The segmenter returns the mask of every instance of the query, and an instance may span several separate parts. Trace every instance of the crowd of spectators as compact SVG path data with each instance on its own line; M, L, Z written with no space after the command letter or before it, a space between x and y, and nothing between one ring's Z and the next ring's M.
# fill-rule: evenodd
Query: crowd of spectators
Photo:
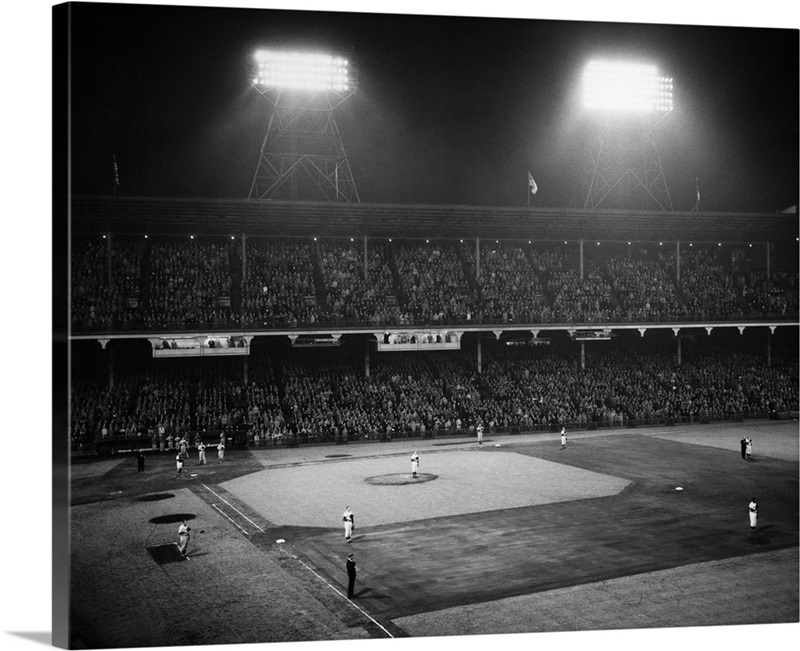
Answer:
M143 320L147 328L161 329L206 326L211 327L230 326L232 322L231 304L232 278L231 274L233 246L229 240L218 241L191 239L153 242L150 254L149 294L147 304L143 309Z
M679 301L676 286L672 280L675 276L675 253L666 255L660 252L654 256L644 249L627 256L611 256L607 262L607 269L611 282L612 290L619 302L619 313L624 320L629 322L672 321L687 317L691 313Z
M275 242L253 239L248 241L246 257L246 274L242 287L241 325L248 327L295 327L299 325L313 325L319 321L319 313L310 244Z
M100 329L109 330L135 324L138 313L141 279L141 259L140 246L125 239L117 238L113 240L103 239L88 240L74 246L71 270L71 308L73 324L88 329Z
M354 243L349 246L338 246L330 244L320 244L318 248L318 256L322 279L326 294L326 305L325 320L336 324L367 324L377 326L400 324L400 312L398 307L393 275L385 256L385 248L381 243L370 247L367 259L367 271L364 270L364 255Z
M540 321L544 297L542 282L531 261L522 247L499 243L493 246L483 247L480 263L481 274L478 280L481 301L478 310L482 321L488 323L523 323Z
M735 285L733 275L725 269L717 249L696 247L688 250L683 255L681 278L681 287L685 306L688 313L706 318L714 318L720 316L743 316L743 304L741 296Z
M699 422L734 417L746 418L798 410L798 370L795 356L776 354L773 365L744 346L728 345L689 350L679 365L671 339L666 345L635 346L629 339L623 346L607 342L589 349L582 369L575 345L510 347L498 343L485 346L480 374L473 352L390 353L374 357L367 374L362 356L342 349L278 350L249 359L247 378L240 360L172 360L155 367L152 359L131 368L126 363L112 382L79 374L73 380L71 402L71 436L76 446L104 439L141 439L143 447L161 447L157 434L162 428L168 436L196 440L197 436L229 431L246 432L249 445L262 446L299 441L340 441L463 432L470 433L481 422L490 431L529 431L563 423L579 427L594 425L610 426L676 420Z
M768 273L764 255L751 249L710 246L681 247L679 265L675 249L668 247L589 247L583 260L576 247L539 244L482 243L479 259L468 244L421 242L369 242L365 252L361 242L305 242L249 238L244 252L238 242L222 239L163 238L146 245L114 236L113 241L86 239L73 246L71 307L73 326L77 331L130 330L243 327L260 328L357 325L378 326L533 323L623 323L755 317L791 318L798 315L798 271L774 268Z
M290 433L283 412L280 392L271 364L263 363L258 366L250 376L246 386L247 412L247 429L251 433L253 445L257 447L266 445L283 443Z
M456 248L452 246L433 244L427 243L401 243L394 247L394 252L400 285L399 292L403 300L403 308L411 317L411 324L431 324L435 325L466 321L467 314L475 311L475 293L471 287Z

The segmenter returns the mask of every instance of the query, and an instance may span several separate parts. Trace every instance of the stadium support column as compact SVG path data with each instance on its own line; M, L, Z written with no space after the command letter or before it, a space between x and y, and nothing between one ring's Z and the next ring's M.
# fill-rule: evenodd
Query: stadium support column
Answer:
M679 285L680 283L680 243L679 239L676 243L676 284Z
M477 371L480 376L482 373L482 343L480 335L477 342Z
M112 241L111 243L112 234L108 231L106 238L107 272L107 283L108 287L113 287L112 260Z
M116 357L114 348L108 349L107 347L108 355L107 357L108 361L108 386L109 390L114 389L114 367L115 357Z
M769 240L766 243L766 277L768 282L771 278L771 274L770 265L771 267L770 252L771 244Z
M582 281L584 278L584 241L582 238L579 242L579 262L580 266L579 273L580 271L579 279Z
M368 239L365 234L363 237L363 259L364 275L364 279L365 283L369 283L369 274L368 251Z
M771 344L772 336L775 331L775 326L769 326L770 331L769 335L767 335L766 356L767 357L766 364L768 368L771 368Z
M480 279L481 275L480 266L480 237L476 237L475 246L475 254L476 276L476 280Z
M247 279L246 248L246 241L247 237L245 233L242 233L241 239L242 247L242 280L243 284Z
M370 377L370 347L371 343L368 337L365 342L365 353L364 357L365 367L365 377L368 378Z
M108 389L113 388L113 373L110 360L110 353L108 348L108 344L111 339L105 338L101 338L97 340L100 344L103 351L104 351L107 363L108 375Z

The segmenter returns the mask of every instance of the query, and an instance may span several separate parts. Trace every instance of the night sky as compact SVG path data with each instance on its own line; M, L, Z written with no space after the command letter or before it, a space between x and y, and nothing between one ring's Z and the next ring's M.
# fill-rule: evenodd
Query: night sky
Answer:
M663 121L657 142L674 208L687 211L695 206L695 178L700 184L703 211L774 212L798 203L798 29L780 29L633 24L524 19L421 16L173 6L77 4L73 14L73 192L81 194L110 194L114 191L112 161L115 155L120 174L120 196L247 198L268 121L269 104L248 84L246 67L253 50L268 45L315 47L346 55L358 64L359 89L335 112L362 203L377 202L522 206L527 202L527 170L531 170L540 190L530 201L533 207L568 207L578 180L586 126L574 95L581 68L590 57L628 54L656 63L661 74L674 76L676 109Z

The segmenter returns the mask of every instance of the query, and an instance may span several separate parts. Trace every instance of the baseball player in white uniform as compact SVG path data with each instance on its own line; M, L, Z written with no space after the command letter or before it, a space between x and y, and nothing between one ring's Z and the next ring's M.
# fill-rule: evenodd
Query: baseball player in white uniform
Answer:
M190 537L190 528L185 520L184 520L180 526L179 525L178 534L179 539L178 546L179 550L184 557L188 559L187 550Z
M354 529L354 515L350 508L349 504L345 510L342 518L344 526L345 539L347 543L351 542L352 533Z
M567 438L566 431L564 427L562 427L560 435L561 437L561 449L565 449L566 448L566 444Z
M218 455L218 463L222 463L224 459L225 449L225 445L221 442L220 442L217 447Z
M482 445L483 432L484 432L483 424L480 421L477 425L476 432L477 430L477 436L479 445Z
M755 497L753 497L749 505L749 514L751 530L752 532L756 532L758 509L757 502Z
M205 450L206 446L201 440L198 446L199 462L202 466L206 464L206 455Z
M419 465L419 456L417 451L414 451L411 458L412 477L416 478Z

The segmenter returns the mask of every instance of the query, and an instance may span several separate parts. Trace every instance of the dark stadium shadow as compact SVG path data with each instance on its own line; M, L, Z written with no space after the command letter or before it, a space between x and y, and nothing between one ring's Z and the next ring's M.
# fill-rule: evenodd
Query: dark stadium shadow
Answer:
M159 516L150 519L149 522L155 524L169 524L192 520L196 517L195 514L183 513L175 513L167 515Z
M768 524L761 527L758 527L756 533L762 532L763 531L770 530L775 528L775 524Z

